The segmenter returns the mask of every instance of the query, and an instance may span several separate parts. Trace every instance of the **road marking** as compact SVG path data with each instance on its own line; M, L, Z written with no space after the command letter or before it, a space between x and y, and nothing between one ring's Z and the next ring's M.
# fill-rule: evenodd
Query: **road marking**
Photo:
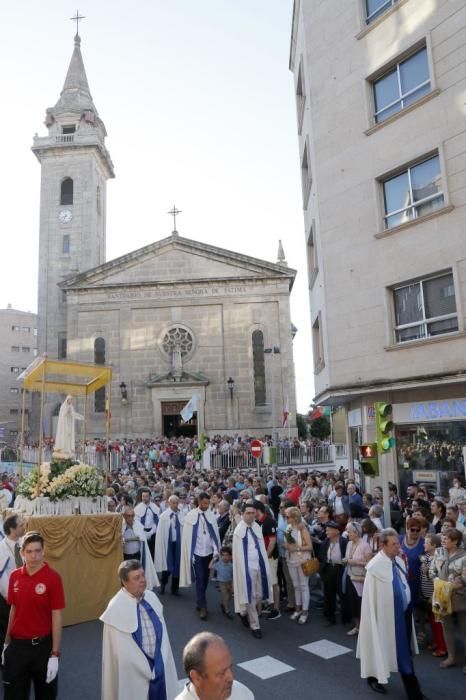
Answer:
M330 659L349 652L353 651L352 649L335 643L328 640L321 640L301 646L299 648L325 659Z
M264 680L295 670L294 668L284 663L273 657L267 655L255 659L237 664L241 668Z

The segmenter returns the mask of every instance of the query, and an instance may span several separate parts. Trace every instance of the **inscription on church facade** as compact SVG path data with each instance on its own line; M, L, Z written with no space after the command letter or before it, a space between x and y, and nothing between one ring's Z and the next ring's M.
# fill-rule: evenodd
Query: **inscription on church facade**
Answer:
M139 299L143 299L148 298L152 299L173 298L186 298L195 297L199 298L228 295L242 295L251 291L247 286L209 286L207 287L175 288L167 289L124 289L115 291L107 292L106 296L110 300Z

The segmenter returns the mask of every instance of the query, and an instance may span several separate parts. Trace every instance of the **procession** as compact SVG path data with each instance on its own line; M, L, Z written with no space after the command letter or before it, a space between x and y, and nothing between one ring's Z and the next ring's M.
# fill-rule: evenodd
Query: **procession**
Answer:
M333 473L293 472L256 474L202 469L200 459L188 467L178 465L178 451L197 452L198 440L160 438L143 440L143 447L122 440L122 470L98 477L105 513L31 516L15 507L14 490L20 484L3 474L3 487L11 491L11 509L4 515L0 551L2 662L5 699L27 698L32 683L36 698L66 697L66 690L58 691L63 619L73 622L73 604L80 605L74 589L85 590L83 559L76 581L56 571L64 565L53 546L67 537L67 519L116 520L113 537L119 565L110 570L100 558L93 558L87 573L99 584L105 575L115 593L102 608L101 699L138 697L156 700L254 698L253 692L234 678L233 663L227 640L233 623L267 649L269 636L275 636L274 621L288 617L290 639L294 636L291 624L339 626L341 635L357 640L354 656L360 662L360 675L372 691L385 694L391 675L399 673L409 700L421 700L426 697L415 672L414 656L423 646L440 660L440 670L460 664L456 637L466 638L462 596L466 595L466 490L458 479L451 486L449 504L437 497L430 503L425 492L412 484L409 498L403 505L392 484L391 507L401 515L397 530L384 527L380 495L376 505L364 506L370 499L342 469ZM56 471L53 466L76 458L76 421L83 421L69 394L60 408L49 479ZM167 595L178 600L184 616L197 619L198 633L185 641L182 661L187 677L182 687L170 642L171 626L163 607ZM209 621L221 614L225 638L209 630ZM60 538L48 541L51 518L62 528ZM192 589L194 600L188 604L186 590ZM165 450L171 455L166 463L160 460ZM434 517L441 503L441 518ZM48 500L36 495L33 501Z

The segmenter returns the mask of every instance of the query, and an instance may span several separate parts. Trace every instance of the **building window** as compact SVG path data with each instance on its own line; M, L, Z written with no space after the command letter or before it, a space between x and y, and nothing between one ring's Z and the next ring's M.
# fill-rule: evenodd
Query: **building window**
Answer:
M13 325L11 328L12 331L17 332L15 331L20 331L21 329L21 327L19 326Z
M70 178L66 178L61 182L61 186L60 205L73 205L73 180Z
M62 253L65 254L69 254L70 252L70 236L69 234L65 234L64 236L63 234L62 247Z
M97 214L100 215L101 215L101 193L100 186L97 186L96 193L96 206Z
M25 326L20 329L24 332L30 333L31 329L30 327L25 327Z
M395 341L399 343L451 333L458 331L458 319L456 305L454 282L452 273L448 273L405 284L393 290L395 318Z
M11 346L11 352L18 352L20 351L20 347L18 346Z
M61 331L58 335L58 359L66 359L67 357L67 338L66 333L62 332Z
M18 435L18 430L9 430L9 433L11 437L17 437Z
M19 411L17 408L13 408L15 409L10 409L9 413L11 414L9 415L18 415Z
M11 373L18 374L20 372L20 368L18 367L10 367L10 369Z
M389 229L425 215L443 206L444 202L440 162L439 156L435 155L408 168L383 182L385 217L384 215L385 228Z
M312 176L311 171L309 149L308 141L306 140L304 147L303 155L301 165L302 190L303 192L303 207L307 208L312 181Z
M76 132L76 126L74 125L64 125L62 128L62 133L65 134L72 134Z
M369 24L377 19L395 4L398 0L365 0L366 10L366 23Z
M22 352L25 353L30 353L31 350L30 347L24 346L22 346Z
M37 348L34 348L33 351L33 355L35 358L38 354L38 352Z
M264 354L264 341L263 332L259 330L255 330L252 334L253 365L254 377L254 386L255 406L261 406L265 405L266 401L265 363Z
M35 327L33 330L33 335L37 337L38 331L37 327L36 329Z
M393 67L381 77L373 82L373 89L375 109L374 119L376 123L381 122L397 112L413 103L431 91L427 53L427 49L424 47Z
M18 395L19 393L19 388L13 387L11 387L9 391L10 391L10 394L13 394Z
M302 58L301 58L299 66L296 87L296 103L298 123L298 133L301 135L304 112L306 98L305 93L304 81L303 64Z
M94 346L94 360L95 364L105 364L105 358L106 346L104 338L100 337L95 339ZM102 387L96 391L94 395L94 411L97 413L105 413L106 391L105 387Z
M318 265L316 245L315 238L315 223L313 220L307 243L307 251L308 273L308 279L309 287L312 287L318 272Z
M312 341L313 347L314 369L315 374L318 372L325 366L324 355L322 333L321 326L320 313L312 325Z

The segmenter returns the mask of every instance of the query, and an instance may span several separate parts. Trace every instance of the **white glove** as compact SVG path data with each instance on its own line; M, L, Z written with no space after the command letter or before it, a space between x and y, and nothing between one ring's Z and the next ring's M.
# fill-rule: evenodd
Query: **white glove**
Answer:
M46 679L46 683L51 683L56 677L58 673L59 660L56 656L51 656L48 661Z
M3 648L1 656L1 665L4 666L5 664L5 652L8 646L9 645L5 643L3 646Z

